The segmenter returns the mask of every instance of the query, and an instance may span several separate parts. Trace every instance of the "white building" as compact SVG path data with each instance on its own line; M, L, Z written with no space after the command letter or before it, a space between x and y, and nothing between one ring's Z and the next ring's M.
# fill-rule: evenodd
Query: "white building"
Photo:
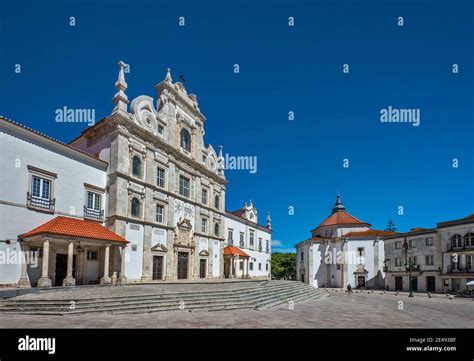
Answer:
M249 278L269 278L271 270L271 223L270 214L267 215L266 227L261 226L258 222L258 213L251 200L249 205L245 204L241 209L231 212L226 212L225 225L226 229L225 250L224 248L225 264L224 269L225 277Z
M257 224L257 218L247 220L225 212L226 180L223 167L222 146L217 154L213 147L204 143L204 124L206 119L199 109L196 96L188 93L181 82L173 83L169 69L164 80L156 85L156 100L144 94L132 100L129 110L124 70L125 64L120 62L113 112L84 131L69 144L62 143L4 118L0 118L1 155L0 166L0 268L0 286L39 286L110 283L116 278L119 283L224 277L225 241L226 224L232 224L238 233L244 228L250 243L251 228L255 230L256 243L260 237L270 244L270 232ZM246 274L250 277L269 277L268 252L260 251L257 244L248 244L249 267L257 267ZM40 254L39 265L32 267L23 262L5 259L7 254L14 254L23 251L18 258L27 260L30 254ZM239 269L232 274L239 278Z
M466 283L474 280L474 214L460 219L437 223L437 230L441 244L443 263L442 281L443 291L463 291L467 289Z
M107 163L90 154L80 151L16 123L0 118L0 199L0 284L4 286L49 286L54 285L61 286L68 273L74 272L79 284L99 281L103 275L103 265L99 268L99 256L104 260L106 248L119 249L127 242L101 226L101 221L107 216L106 175ZM78 220L74 225L86 229L101 227L96 238L92 240L84 231L84 237L71 233L69 219ZM111 265L118 271L120 261L110 258ZM68 268L67 252L71 253L71 264ZM25 257L30 257L30 264L23 262ZM36 232L30 232L42 225L46 225Z
M467 289L466 283L474 279L474 214L460 219L437 223L437 227L432 229L414 228L409 232L385 237L386 284L390 290L398 290L409 291L410 287L408 270L407 265L413 265L411 282L413 291L430 292L450 292L463 291Z
M332 213L317 227L311 231L311 238L296 244L297 274L297 279L315 287L345 287L349 284L353 287L384 288L384 281L383 263L384 257L384 246L383 237L394 233L371 229L369 224L360 220L346 212L338 194Z
M410 291L409 275L407 265L411 265L412 269L411 280L411 289L415 292L419 291L424 292L442 292L443 288L440 272L442 268L441 243L436 229L414 228L409 232L384 237L385 249L385 282L387 290L406 291Z

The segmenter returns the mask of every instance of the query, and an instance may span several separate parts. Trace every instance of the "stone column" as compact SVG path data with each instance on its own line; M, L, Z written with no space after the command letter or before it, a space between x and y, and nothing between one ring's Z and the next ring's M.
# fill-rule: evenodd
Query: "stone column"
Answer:
M246 258L245 261L245 265L244 269L245 267L246 278L250 278L249 273L249 258Z
M100 284L102 285L106 285L111 284L111 279L109 275L109 260L110 250L110 246L108 243L105 248L104 257L104 271L102 279L101 277Z
M42 277L38 280L37 287L40 288L52 287L52 282L50 278L48 277L49 259L49 251L50 247L49 240L45 240L43 244L43 251L42 272Z
M120 249L121 262L120 271L120 275L118 280L118 284L121 285L125 285L127 281L125 274L125 264L126 250L126 246L120 246L119 251Z
M65 279L63 281L63 286L75 286L76 284L75 278L73 276L73 260L74 246L74 242L70 241L68 245L68 249L67 270L67 275Z
M29 247L25 245L25 246L21 247L22 249L21 253L22 257L21 270L21 276L19 281L17 285L20 288L27 288L31 287L31 284L28 276L27 269L28 264L27 263L27 252L29 251Z

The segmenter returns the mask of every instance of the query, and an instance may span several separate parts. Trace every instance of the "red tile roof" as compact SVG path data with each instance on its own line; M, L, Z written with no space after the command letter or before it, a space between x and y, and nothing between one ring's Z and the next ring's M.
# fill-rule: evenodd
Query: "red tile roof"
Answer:
M98 223L93 221L84 220L60 216L59 216L19 236L22 239L44 234L45 235L56 235L68 237L73 237L97 240L118 242L123 243L129 243L125 239Z
M334 212L322 222L319 226L314 229L313 230L313 231L321 227L327 226L340 225L368 225L368 223L362 221L351 215L345 211L337 211L339 212Z
M368 237L385 236L394 235L398 233L396 232L392 232L379 230L369 229L371 230L350 232L343 236L349 238L354 237L352 238Z
M232 255L234 256L236 255L242 257L250 257L249 255L237 247L231 246L226 246L224 249L224 256L228 255Z

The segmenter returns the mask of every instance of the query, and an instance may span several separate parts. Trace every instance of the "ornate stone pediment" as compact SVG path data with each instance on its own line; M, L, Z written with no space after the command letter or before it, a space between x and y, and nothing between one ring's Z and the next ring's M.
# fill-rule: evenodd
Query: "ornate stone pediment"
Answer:
M209 252L208 251L203 249L203 251L202 249L199 253L200 256L209 256Z
M168 248L162 244L159 243L157 244L151 248L151 251L155 251L166 252L168 251Z
M187 219L181 219L177 224L174 240L175 245L180 246L189 247L193 247L194 249L194 237L192 233L192 227L191 222Z
M356 267L356 271L355 269L354 274L367 274L368 272L365 268L364 264L358 264Z

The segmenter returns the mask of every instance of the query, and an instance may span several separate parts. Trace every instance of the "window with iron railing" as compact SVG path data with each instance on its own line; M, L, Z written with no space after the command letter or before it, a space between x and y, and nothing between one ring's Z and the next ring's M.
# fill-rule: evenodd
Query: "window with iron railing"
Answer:
M51 211L55 211L54 210L55 199L51 199L51 188L52 184L51 180L39 177L40 176L32 176L31 181L31 193L27 191L27 206Z

